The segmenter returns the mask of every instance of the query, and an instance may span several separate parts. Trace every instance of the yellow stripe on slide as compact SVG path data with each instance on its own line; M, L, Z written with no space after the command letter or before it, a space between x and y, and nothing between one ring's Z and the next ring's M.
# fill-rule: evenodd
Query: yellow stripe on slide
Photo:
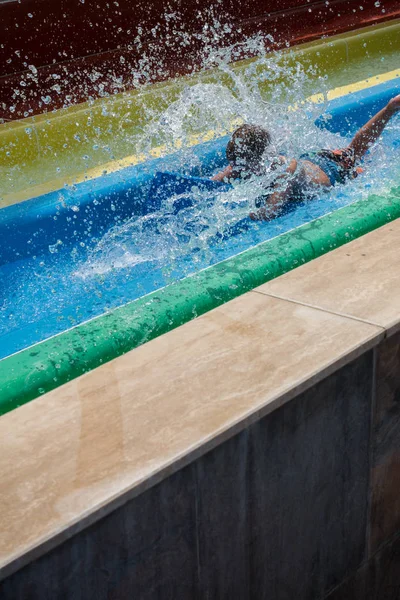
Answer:
M395 69L395 70L385 73L357 82L347 85L338 87L327 92L327 99L331 100L342 97L348 94L354 93L383 83L400 77L400 69ZM325 99L323 94L317 94L310 96L309 100L316 103L322 103Z
M56 179L31 187L27 190L22 190L19 192L11 193L1 198L1 207L9 206L41 195L103 176L146 161L150 158L159 158L168 154L167 146L163 145L152 148L148 155L140 154L136 154L102 164L101 166L90 169L84 173L68 178ZM216 135L215 130L210 130L201 135L189 136L188 143L189 147L215 139ZM231 126L231 132L242 123L239 121L232 121ZM173 150L179 150L182 146L182 142L177 142Z

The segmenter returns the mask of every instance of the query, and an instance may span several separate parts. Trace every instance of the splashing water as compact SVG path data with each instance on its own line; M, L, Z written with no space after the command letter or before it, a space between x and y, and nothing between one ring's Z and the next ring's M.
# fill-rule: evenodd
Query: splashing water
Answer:
M289 67L286 60L280 65L265 52L265 41L256 38L248 40L246 51L259 55L244 71L238 73L231 62L235 55L235 48L212 53L204 63L214 68L213 78L217 82L203 83L185 87L179 98L166 109L163 114L152 119L132 141L138 152L150 157L153 146L163 147L167 154L181 148L182 162L190 162L192 167L200 166L191 144L194 135L204 139L221 136L245 121L266 127L272 135L271 158L281 154L298 159L301 154L327 148L333 149L346 146L350 139L317 127L313 122L325 112L327 101L317 105L308 99L311 94L319 92L326 98L328 82L315 76L315 71L311 68L306 72L298 65ZM279 173L275 170L262 177L235 186L233 190L218 194L216 202L211 202L205 191L196 198L196 207L182 211L177 215L171 214L168 203L157 212L145 217L133 218L120 226L113 227L89 254L87 262L77 275L84 277L113 270L132 267L142 262L157 262L163 265L194 252L201 256L201 264L207 264L210 242L215 245L216 236L223 233L228 226L248 215L254 207L254 201ZM400 158L393 159L391 147L398 137L398 121L394 121L365 161L366 174L346 186L337 186L329 191L329 197L332 210L368 195L387 191L395 182L400 169ZM172 196L169 203L173 203L178 199Z

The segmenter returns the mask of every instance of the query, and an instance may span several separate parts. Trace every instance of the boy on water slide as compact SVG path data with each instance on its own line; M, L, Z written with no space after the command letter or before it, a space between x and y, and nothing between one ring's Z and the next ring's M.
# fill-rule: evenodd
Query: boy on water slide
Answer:
M336 150L325 150L301 155L298 160L284 156L268 156L268 149L271 143L271 135L264 127L246 124L240 127L234 132L227 146L226 153L229 164L224 170L212 177L213 181L229 181L237 179L246 180L253 176L261 176L281 165L286 168L283 174L277 176L273 182L267 187L265 196L258 200L258 210L249 215L254 220L270 220L277 216L283 207L291 202L314 196L317 192L356 177L361 170L357 165L369 148L379 137L391 117L400 110L400 94L390 100L388 104L366 123L355 135L348 147Z

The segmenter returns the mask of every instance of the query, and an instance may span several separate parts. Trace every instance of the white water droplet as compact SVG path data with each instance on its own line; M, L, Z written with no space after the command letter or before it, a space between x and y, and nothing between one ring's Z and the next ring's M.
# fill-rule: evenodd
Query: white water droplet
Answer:
M53 254L57 252L58 252L58 247L63 244L61 240L57 240L57 242L55 244L51 245L49 245L49 252Z

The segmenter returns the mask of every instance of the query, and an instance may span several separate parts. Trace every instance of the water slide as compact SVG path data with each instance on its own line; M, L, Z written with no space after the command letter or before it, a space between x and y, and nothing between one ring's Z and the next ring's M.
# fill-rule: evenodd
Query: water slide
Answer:
M239 186L213 182L209 178L226 164L225 149L231 131L244 121L266 125L271 130L277 151L299 157L304 150L344 146L361 125L400 90L398 61L400 22L390 21L284 49L276 48L275 39L249 34L244 41L214 50L196 73L89 100L60 109L5 122L0 128L0 227L2 243L0 250L0 294L2 299L0 334L0 411L4 413L121 354L305 262L400 216L399 118L394 119L365 161L363 175L349 185L337 187L310 202L301 202L269 223L254 223L248 216L261 191L252 183Z

